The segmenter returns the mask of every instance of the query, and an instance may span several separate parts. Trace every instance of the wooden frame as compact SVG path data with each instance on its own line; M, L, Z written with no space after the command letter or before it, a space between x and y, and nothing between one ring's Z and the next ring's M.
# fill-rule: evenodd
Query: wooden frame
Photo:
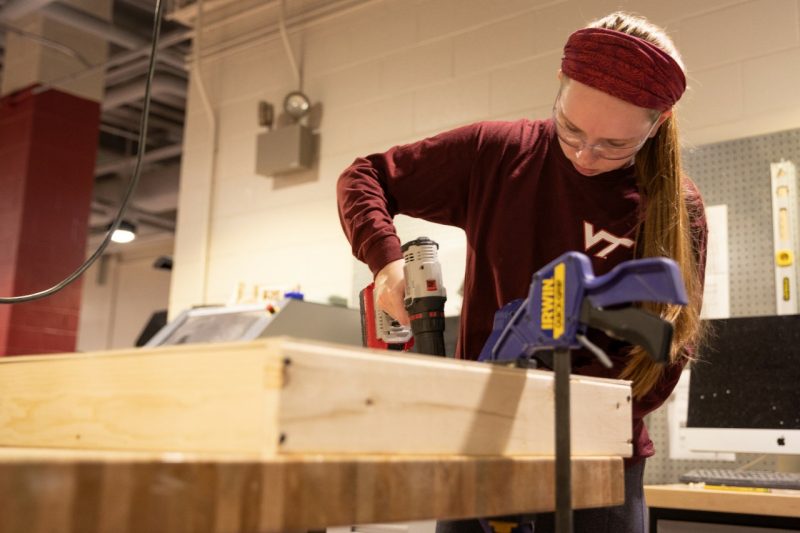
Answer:
M430 357L400 354L283 338L270 338L244 343L191 345L90 354L4 358L0 363L0 446L219 453L298 454L389 454L553 455L553 373ZM628 382L573 376L571 383L572 405L572 450L574 456L629 456L631 452L630 386Z

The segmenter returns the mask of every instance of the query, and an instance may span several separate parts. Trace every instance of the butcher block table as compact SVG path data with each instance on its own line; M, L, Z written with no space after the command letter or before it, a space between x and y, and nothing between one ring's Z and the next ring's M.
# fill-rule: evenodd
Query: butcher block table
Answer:
M341 525L447 518L464 518L550 510L554 508L553 459L546 457L471 457L307 456L268 458L113 452L5 449L0 454L0 529L3 533L90 532L146 533L151 532L196 533L306 531ZM621 458L577 458L573 465L573 506L588 507L621 504L625 498Z
M353 524L476 517L554 510L554 460L552 373L377 351L283 338L247 342L50 356L10 357L0 360L0 533L79 532L149 533L306 531ZM623 457L630 455L630 386L629 382L572 376L573 506L579 508L618 505L624 501Z

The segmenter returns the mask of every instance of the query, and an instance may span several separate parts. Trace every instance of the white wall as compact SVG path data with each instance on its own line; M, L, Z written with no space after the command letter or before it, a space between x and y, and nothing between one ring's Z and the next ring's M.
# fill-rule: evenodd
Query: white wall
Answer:
M257 40L210 55L200 65L219 129L216 157L195 70L188 105L176 247L176 268L169 299L172 315L193 304L225 301L237 282L302 286L310 299L322 301L332 294L351 296L354 278L360 279L336 214L335 183L340 172L356 157L472 121L548 116L554 96L562 46L570 32L618 7L637 12L668 28L686 59L691 87L678 110L687 142L699 144L800 126L800 0L552 0L373 0L339 17L290 33L296 53L303 51L305 91L324 108L320 129L321 155L318 170L293 180L266 178L254 174L257 101L265 99L279 106L285 94L296 87L285 53L277 38ZM425 233L441 243L446 282L452 296L460 286L465 244L460 231L401 218L396 222L403 241ZM220 33L207 35L205 50L220 49ZM257 25L257 14L240 20L242 34ZM236 26L224 28L227 35L237 35Z
M143 244L117 245L90 268L82 278L82 298L76 351L80 352L132 347L153 312L167 309L171 273L167 271L153 268L153 262L161 255L171 255L173 246L171 238L157 238Z

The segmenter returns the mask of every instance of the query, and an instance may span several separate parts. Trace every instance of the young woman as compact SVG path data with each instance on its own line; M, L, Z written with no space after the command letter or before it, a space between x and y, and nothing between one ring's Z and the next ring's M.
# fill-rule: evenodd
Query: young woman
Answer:
M577 352L572 363L574 373L633 380L633 459L626 461L626 502L623 506L575 512L575 531L645 532L642 482L645 458L655 453L642 418L663 403L673 389L699 335L706 232L703 204L694 183L682 173L674 107L686 88L683 64L672 42L662 30L643 19L616 12L572 34L565 45L552 117L546 120L477 123L357 160L338 179L338 198L341 222L355 254L373 270L380 306L403 323L408 321L403 305L402 253L391 217L399 213L465 229L468 247L458 357L475 359L492 329L493 313L508 301L526 296L533 273L566 251L579 250L591 258L596 276L603 274L625 259L660 256L673 258L680 267L690 300L688 306L652 305L648 308L673 322L675 329L669 365L655 365L641 349L615 341L596 331L591 338L611 356L615 367L608 371L591 356ZM468 531L478 527L478 521L439 523L439 531ZM535 520L536 532L552 527L552 516L542 515Z

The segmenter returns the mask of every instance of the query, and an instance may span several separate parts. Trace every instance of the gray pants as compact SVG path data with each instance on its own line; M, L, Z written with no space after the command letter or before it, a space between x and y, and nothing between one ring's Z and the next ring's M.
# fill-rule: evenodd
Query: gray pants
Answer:
M577 510L573 512L574 533L643 533L647 532L646 523L645 505L643 493L643 479L645 459L636 464L626 467L624 475L625 483L625 503L619 506ZM436 533L486 533L486 522L475 519L469 520L443 521L437 522ZM548 533L555 532L554 513L536 514L530 523L524 523L523 527L515 529L513 533Z

